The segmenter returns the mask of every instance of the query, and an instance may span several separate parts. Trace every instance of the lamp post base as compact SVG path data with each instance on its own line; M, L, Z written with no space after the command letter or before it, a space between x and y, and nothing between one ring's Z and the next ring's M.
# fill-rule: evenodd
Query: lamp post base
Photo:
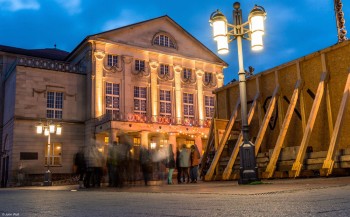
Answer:
M239 184L248 184L252 182L259 181L257 168L256 164L255 153L255 147L253 143L249 141L248 143L243 143L240 147L240 151L239 149L240 155L240 178L238 181Z
M44 179L43 186L52 186L51 172L52 171L48 170L46 172L45 170Z

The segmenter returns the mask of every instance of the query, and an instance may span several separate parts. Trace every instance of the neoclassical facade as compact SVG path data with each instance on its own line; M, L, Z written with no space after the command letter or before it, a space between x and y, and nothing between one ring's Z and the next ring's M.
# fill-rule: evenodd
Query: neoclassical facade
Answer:
M140 146L158 149L169 143L174 144L174 149L181 144L197 144L200 150L204 148L214 110L215 96L211 91L223 85L223 70L227 64L167 16L157 18L97 34L88 36L70 53L55 49L28 50L4 46L0 46L1 92L0 128L1 142L1 178L2 186L14 185L18 180L18 174L23 173L32 180L43 174L49 163L54 178L58 179L60 174L68 174L72 173L73 157L80 147L98 144L100 151L106 154L108 144L117 140L120 134L127 134L133 143L132 153L136 158ZM48 121L62 126L62 135L50 134L51 145L47 146L48 138L35 133L35 126L39 123L46 123Z

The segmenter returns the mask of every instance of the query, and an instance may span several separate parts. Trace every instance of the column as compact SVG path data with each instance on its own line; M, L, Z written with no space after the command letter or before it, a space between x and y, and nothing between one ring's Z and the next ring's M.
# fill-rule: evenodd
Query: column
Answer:
M146 148L148 149L149 138L148 140L149 131L143 131L139 134L141 134L141 146Z
M182 67L178 65L177 65L175 66L174 67L174 71L175 89L175 110L176 124L181 124L182 116L182 101L181 82L181 77Z
M98 117L102 115L103 113L103 60L105 56L105 53L102 51L96 51L94 52L95 60L95 104L95 116L93 117Z
M201 126L203 126L204 118L205 120L204 113L204 107L203 90L203 81L202 77L204 73L202 70L196 70L197 80L197 102L198 102L197 104L199 124Z
M113 142L117 141L118 129L115 129L111 128L109 134L109 144L113 143Z
M149 64L151 69L151 107L152 121L155 122L157 121L158 113L158 103L159 105L158 98L158 69L159 63L155 61L151 61Z

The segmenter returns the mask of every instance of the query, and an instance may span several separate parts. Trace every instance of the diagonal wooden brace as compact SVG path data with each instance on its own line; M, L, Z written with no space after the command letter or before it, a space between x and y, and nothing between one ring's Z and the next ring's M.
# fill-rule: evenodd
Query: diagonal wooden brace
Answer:
M242 143L243 139L242 132L240 133L234 148L231 155L230 159L223 173L222 178L224 180L228 180L232 172L232 168L237 157L239 150L240 144ZM257 106L257 102L259 98L260 94L258 92L256 96L255 96L253 104L250 109L248 116L248 125L249 125L254 115L255 110Z
M320 175L323 176L327 176L331 175L334 167L334 163L335 153L337 149L337 143L339 136L339 132L342 126L345 109L349 100L350 84L350 74L349 72L347 79L344 90L342 99L337 117L333 132L331 138L327 156L320 171Z
M321 76L320 83L319 83L315 99L313 103L309 117L303 136L298 153L297 154L296 159L289 174L289 177L294 178L299 177L302 168L306 150L308 144L311 136L316 118L320 107L321 101L323 97L326 83L328 80L328 76L327 72L323 72Z

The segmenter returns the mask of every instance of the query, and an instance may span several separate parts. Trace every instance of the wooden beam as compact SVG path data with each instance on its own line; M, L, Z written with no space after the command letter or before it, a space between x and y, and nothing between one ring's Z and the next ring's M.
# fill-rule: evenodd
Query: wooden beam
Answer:
M278 100L277 98L278 108L278 118L277 116L278 120L279 128L281 130L283 122L283 107L282 98L279 94ZM275 71L275 80L276 86L280 86L279 83L279 76L278 71Z
M207 181L211 180L213 176L215 168L216 168L217 164L222 153L224 147L231 132L233 126L237 117L238 113L239 106L240 104L240 100L238 99L233 112L229 121L227 125L223 136L220 141L219 145L216 150L215 155L207 172L204 178ZM218 138L217 138L216 141L220 139ZM218 137L217 133L216 136Z
M327 82L328 74L324 71L321 76L321 79L319 84L318 87L315 99L313 103L312 107L303 137L300 146L299 150L297 154L296 159L289 174L290 177L294 177L295 178L299 176L302 168L305 154L307 146L309 142L316 118L320 107L321 101L322 99L324 94L325 84Z
M303 132L305 131L306 125L306 119L305 110L304 95L303 91L300 91L299 95L300 111L301 115L302 127ZM301 76L300 64L299 60L296 64L297 68L297 76L298 80L303 80Z
M347 79L344 90L342 99L337 117L333 133L332 134L327 156L320 171L321 176L327 176L331 175L333 170L334 164L335 153L337 149L338 144L339 132L342 126L345 109L349 100L350 84L350 74L349 72Z
M258 111L259 127L261 127L263 119L262 121L262 109L261 102L259 99L257 107ZM259 93L261 93L260 86L260 77L262 76L258 75L255 77L256 81L256 85L257 93L261 94Z
M326 88L326 107L327 109L328 125L330 138L332 136L333 132L333 121L331 107L331 103L329 91L329 85L327 85ZM325 53L322 53L321 56L321 61L322 69L324 72L328 72L326 64L326 60Z
M302 89L302 83L304 83L300 80L299 79L296 83L292 96L291 100L286 113L279 135L271 157L267 166L266 171L262 174L263 178L270 178L273 176L279 156L286 136L287 130L288 132L290 122L292 118L293 113L299 97L299 95Z
M231 174L232 170L232 168L237 157L240 145L242 143L243 139L242 132L240 133L234 148L231 155L230 159L223 173L222 178L224 180L228 180ZM248 116L248 125L249 125L254 115L254 112L257 106L258 98L259 100L260 95L261 94L257 93L254 99L253 104L250 109Z
M258 133L257 136L255 143L255 157L258 153L265 134L267 128L273 112L275 110L276 104L276 99L277 99L280 88L279 86L276 86L271 99L267 110Z

